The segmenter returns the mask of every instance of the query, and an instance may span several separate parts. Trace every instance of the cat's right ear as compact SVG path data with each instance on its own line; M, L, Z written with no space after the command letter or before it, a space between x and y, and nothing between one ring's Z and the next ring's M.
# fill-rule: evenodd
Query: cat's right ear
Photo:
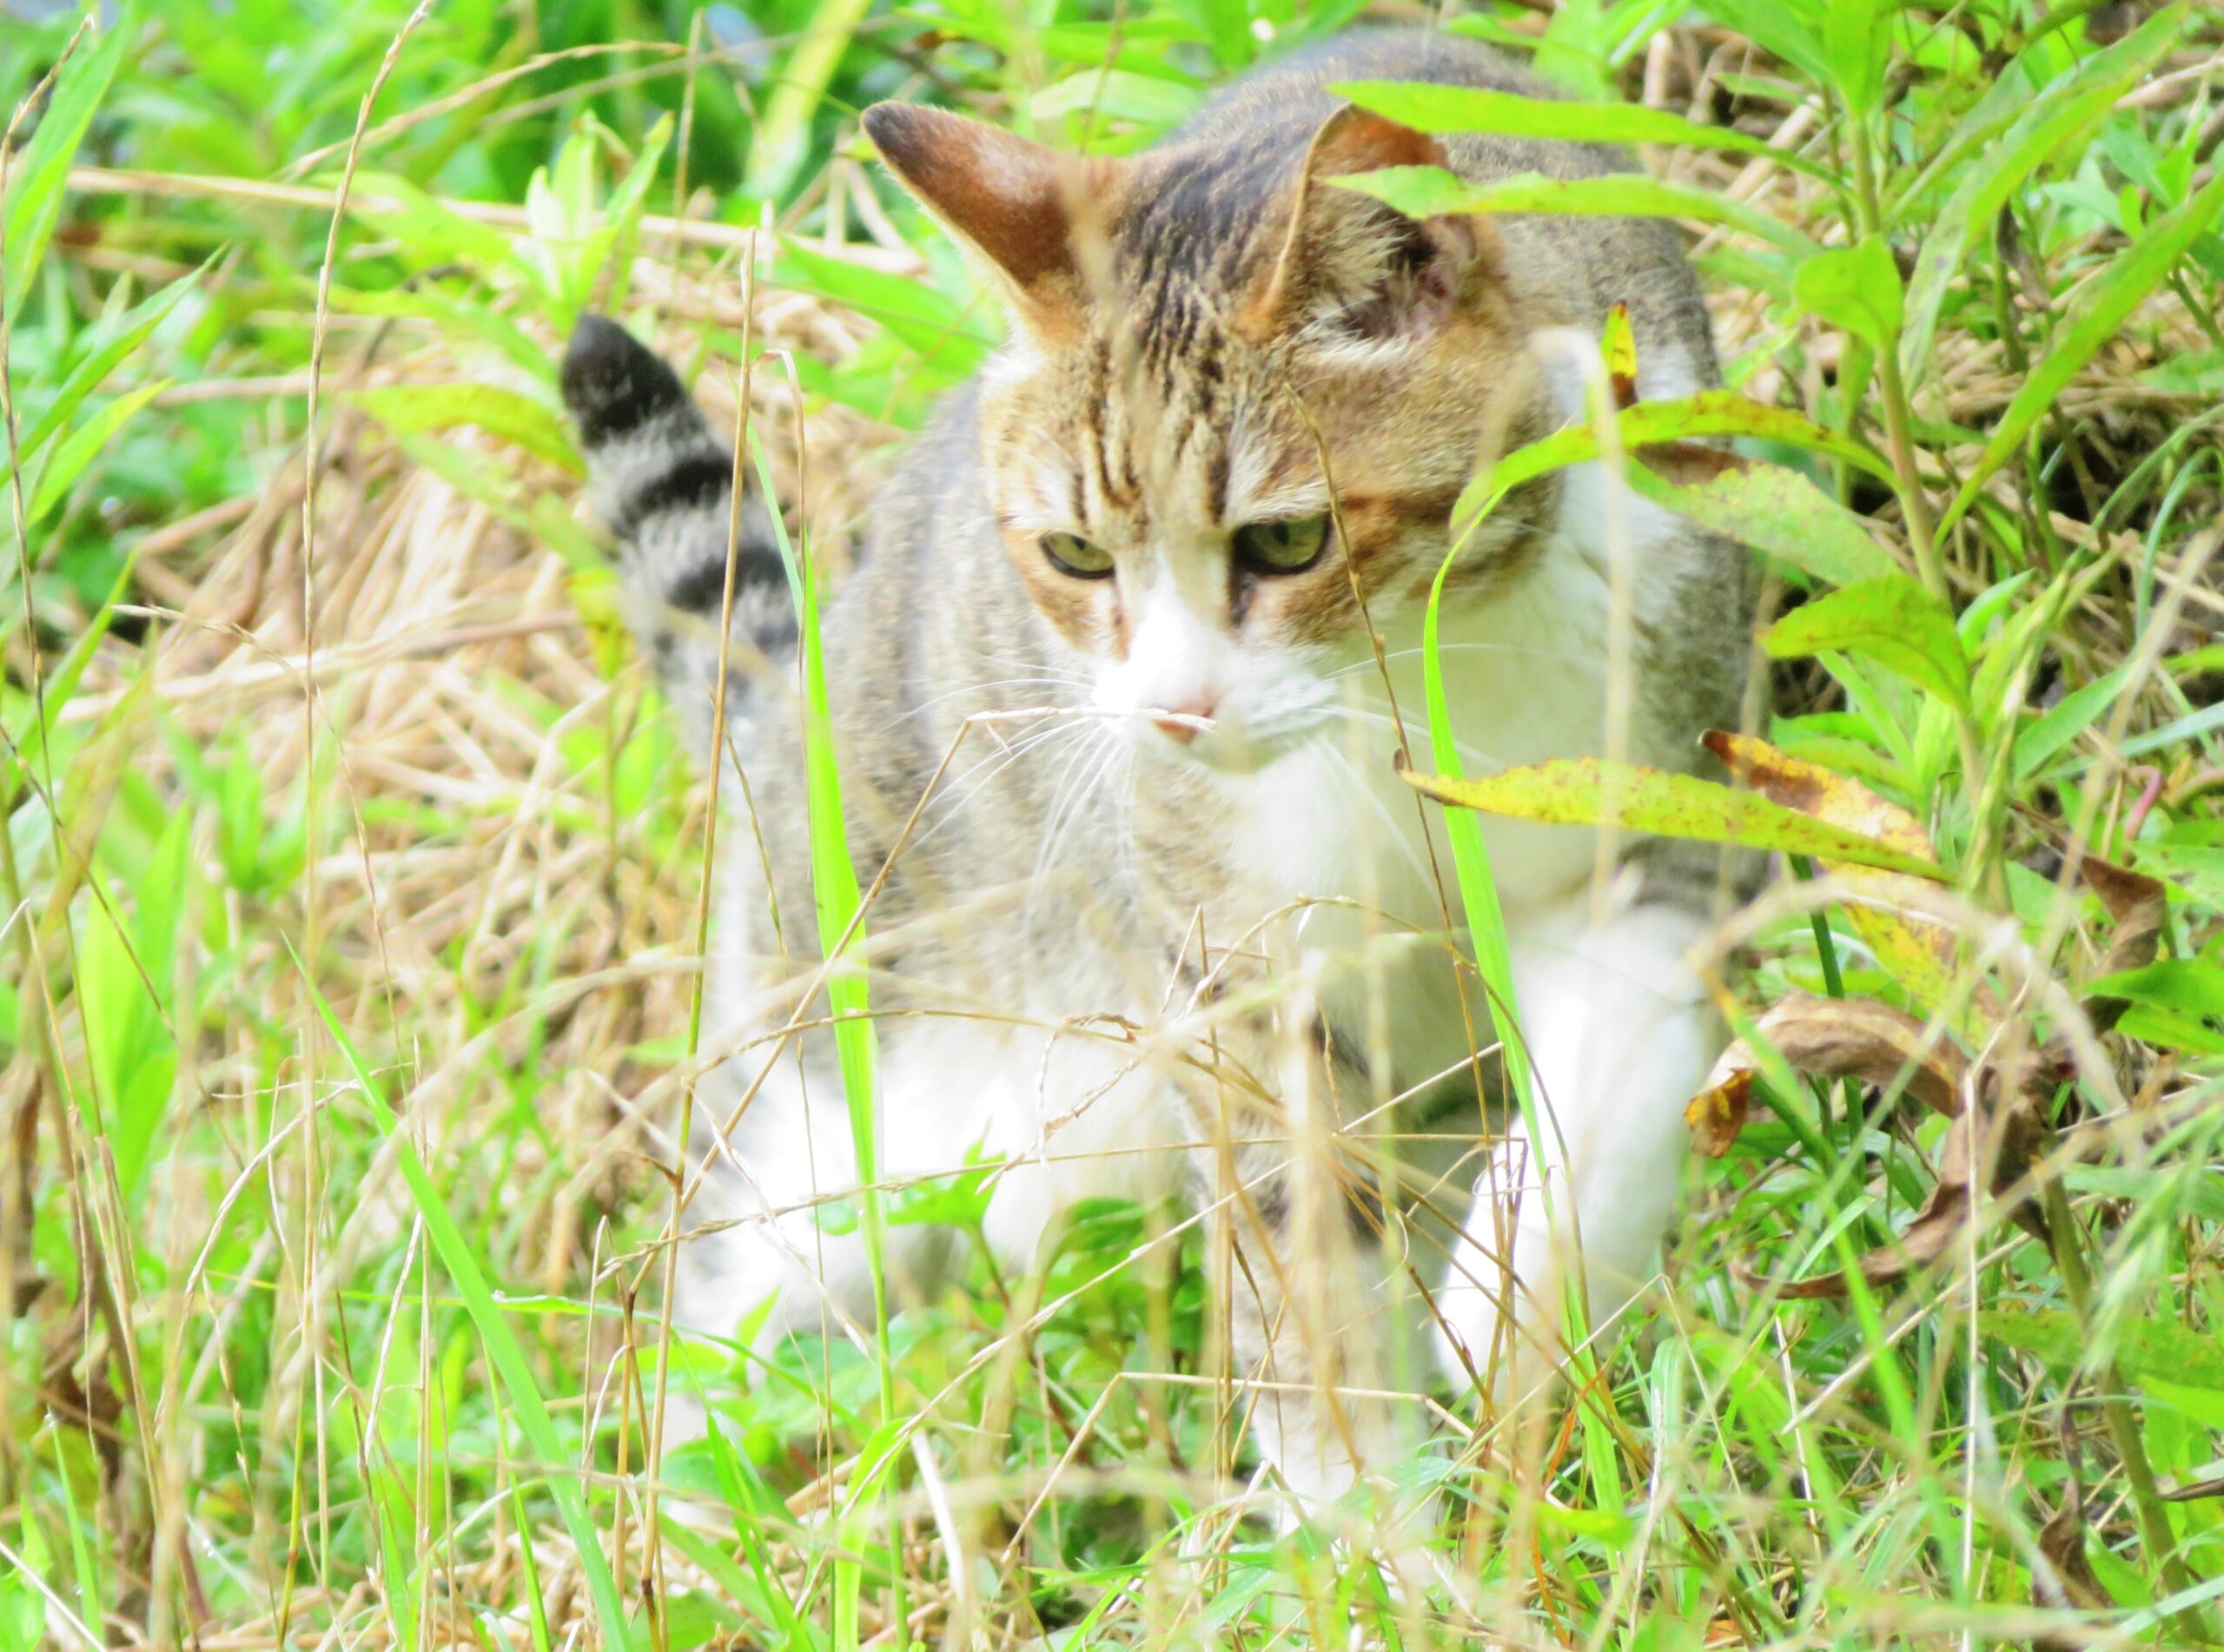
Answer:
M912 195L1005 281L1018 319L1037 332L1058 332L1077 323L1084 305L1083 268L1077 244L1078 221L1098 204L1087 164L1022 137L937 109L883 102L865 110L862 125L886 164Z

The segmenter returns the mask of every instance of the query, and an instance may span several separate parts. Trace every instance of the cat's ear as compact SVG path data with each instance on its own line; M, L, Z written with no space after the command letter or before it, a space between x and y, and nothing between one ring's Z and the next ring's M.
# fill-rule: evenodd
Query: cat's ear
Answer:
M1499 263L1499 248L1495 230L1485 218L1446 215L1416 221L1367 195L1333 185L1329 180L1389 166L1444 166L1446 159L1435 139L1369 111L1345 105L1316 129L1290 197L1276 254L1264 268L1236 317L1239 328L1261 342L1315 322L1328 322L1364 336L1386 338L1432 332Z
M864 111L863 127L885 162L910 194L1008 281L1018 318L1038 329L1060 327L1078 316L1083 301L1082 268L1076 243L1077 220L1091 212L1095 199L1087 163L986 124L931 108L883 102Z

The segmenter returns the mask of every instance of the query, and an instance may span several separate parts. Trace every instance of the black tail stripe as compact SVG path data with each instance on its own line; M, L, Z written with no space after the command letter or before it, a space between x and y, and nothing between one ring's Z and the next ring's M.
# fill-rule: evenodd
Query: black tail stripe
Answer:
M725 558L702 562L676 579L665 594L669 606L690 612L714 615L723 604L725 581ZM743 544L736 558L735 585L738 595L751 587L784 582L784 569L777 555L767 554L764 548Z
M679 459L632 492L624 502L612 529L619 538L630 537L643 523L667 512L699 509L717 506L726 499L731 480L731 458L714 453L697 452Z

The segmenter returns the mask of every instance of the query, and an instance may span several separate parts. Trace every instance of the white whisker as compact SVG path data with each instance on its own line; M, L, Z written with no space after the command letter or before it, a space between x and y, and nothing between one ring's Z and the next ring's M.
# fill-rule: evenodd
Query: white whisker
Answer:
M1030 875L1026 917L1030 935L1037 902L1048 876L1056 874L1063 844L1081 821L1092 798L1111 776L1124 772L1130 750L1116 726L1107 725L1098 738L1084 746L1082 763L1068 783L1062 784L1062 798L1055 799L1034 870Z
M1350 706L1343 706L1336 709L1332 715L1380 726L1395 732L1400 722L1386 713ZM1497 770L1512 766L1482 749L1455 739L1455 745L1462 759ZM1426 740L1426 721L1418 722L1410 716L1402 719L1409 739Z
M1030 676L1003 678L967 684L923 700L887 724L886 728L891 730L936 706L967 695L984 695L996 689L1028 687L1053 688L1073 686L1068 679L1046 676Z
M1467 651L1510 654L1559 661L1574 664L1598 664L1594 657L1578 651L1541 647L1504 642L1440 642L1437 651L1443 654ZM1377 671L1380 668L1371 656L1328 673L1330 680ZM1381 657L1383 663L1421 655L1428 651L1420 645L1387 651Z
M918 833L914 844L924 843L983 788L994 781L1007 767L1031 750L1061 737L1089 730L1097 725L1087 719L1062 719L1049 729L1029 732L993 757L986 757L958 777L964 790L943 796L935 818Z
M1413 873L1425 883L1430 881L1430 871L1411 839L1413 829L1419 824L1418 819L1401 826L1375 788L1368 783L1348 757L1331 743L1323 745L1331 761L1344 770L1360 796L1364 797Z

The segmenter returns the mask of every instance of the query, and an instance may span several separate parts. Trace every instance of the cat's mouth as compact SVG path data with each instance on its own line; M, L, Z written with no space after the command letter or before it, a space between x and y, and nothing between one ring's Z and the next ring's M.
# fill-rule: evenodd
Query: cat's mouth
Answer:
M1165 757L1226 776L1243 776L1258 772L1306 744L1320 732L1317 725L1294 726L1287 723L1263 729L1232 717L1155 712L1148 713L1152 727L1144 738Z

